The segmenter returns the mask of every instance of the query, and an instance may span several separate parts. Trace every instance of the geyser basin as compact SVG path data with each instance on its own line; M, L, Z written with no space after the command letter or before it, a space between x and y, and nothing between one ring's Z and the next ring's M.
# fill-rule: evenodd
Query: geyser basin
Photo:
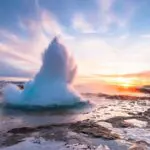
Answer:
M5 89L4 90L4 95L5 103L14 105L25 106L44 106L42 107L51 106L70 106L78 104L76 103L80 103L83 101L80 96L74 89L71 85L72 82L76 74L77 67L72 56L67 50L63 44L61 44L57 38L54 38L48 47L43 56L43 63L39 71L33 80L26 83L24 90L22 92L17 86L10 84L12 85L7 85Z

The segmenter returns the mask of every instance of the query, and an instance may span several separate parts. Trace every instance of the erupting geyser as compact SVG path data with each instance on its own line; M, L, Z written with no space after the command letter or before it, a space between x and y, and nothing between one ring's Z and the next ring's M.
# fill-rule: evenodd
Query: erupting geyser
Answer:
M48 48L45 52L43 56L43 63L39 71L33 80L26 83L23 91L21 91L17 86L10 84L12 85L7 85L5 89L4 90L4 98L6 103L15 105L19 105L24 106L24 105L33 106L44 106L61 105L59 106L66 105L73 105L82 101L79 94L75 91L71 85L76 73L77 67L72 56L69 54L64 45L59 42L58 38L55 37L50 44Z

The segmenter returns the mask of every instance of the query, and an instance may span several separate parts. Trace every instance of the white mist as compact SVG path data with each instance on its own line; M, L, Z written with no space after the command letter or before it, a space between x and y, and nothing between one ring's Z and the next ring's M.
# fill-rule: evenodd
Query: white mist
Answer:
M42 106L57 105L73 105L81 101L81 97L80 96L74 89L71 85L72 82L76 74L77 67L73 58L71 54L69 54L66 48L63 44L62 45L58 39L59 38L54 38L48 47L43 56L43 63L39 71L33 80L26 83L23 91L20 90L17 86L13 85L7 85L5 89L4 90L4 98L6 103L16 105Z

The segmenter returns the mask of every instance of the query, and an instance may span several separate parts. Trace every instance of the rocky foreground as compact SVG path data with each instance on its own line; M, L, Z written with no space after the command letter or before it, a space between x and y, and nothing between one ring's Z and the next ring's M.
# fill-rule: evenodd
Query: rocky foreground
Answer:
M65 110L52 114L45 114L42 112L35 114L31 112L25 112L14 110L7 110L0 109L0 150L150 150L150 105L149 96L138 97L134 96L128 96L124 95L120 96L116 95L109 95L100 93L95 95L87 93L83 95L90 99L90 101L93 105L91 109L86 111L78 110L76 112L64 111ZM12 113L15 112L15 115Z
M6 130L1 130L0 135L0 150L18 150L22 149L25 150L27 149L40 150L38 149L45 150L49 149L52 150L58 149L56 150L146 150L150 149L150 108L149 110L150 102L148 101L111 101L108 103L103 103L98 105L90 111L82 114L85 119L81 121L77 121L60 123L51 123L34 125L29 125L21 124L21 126L11 126L9 121L1 122L1 129L9 124L9 128L4 129ZM15 119L12 116L10 119L11 120Z

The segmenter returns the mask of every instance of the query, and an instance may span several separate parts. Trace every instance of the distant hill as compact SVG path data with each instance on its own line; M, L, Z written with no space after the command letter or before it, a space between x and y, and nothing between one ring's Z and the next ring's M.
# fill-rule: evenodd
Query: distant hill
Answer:
M147 85L137 88L137 90L143 93L150 94L150 85Z

